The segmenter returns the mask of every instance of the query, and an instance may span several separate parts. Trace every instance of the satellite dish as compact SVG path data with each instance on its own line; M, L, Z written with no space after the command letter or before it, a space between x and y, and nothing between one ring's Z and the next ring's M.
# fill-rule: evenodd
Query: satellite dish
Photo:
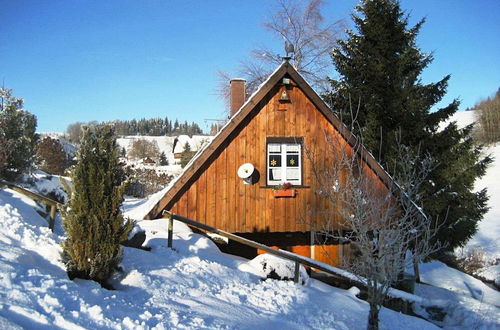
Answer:
M247 184L251 184L252 182L252 176L255 170L254 166L250 163L244 163L238 168L237 173L238 177L239 177L244 180L244 183Z

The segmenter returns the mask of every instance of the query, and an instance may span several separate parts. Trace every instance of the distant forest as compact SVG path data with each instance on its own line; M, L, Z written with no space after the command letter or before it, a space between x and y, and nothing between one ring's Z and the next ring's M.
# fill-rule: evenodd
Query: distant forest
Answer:
M186 121L182 123L175 119L175 121L169 120L167 116L164 118L156 118L135 120L125 121L119 120L108 122L114 126L116 134L121 136L130 135L158 136L169 135L196 135L203 134L202 130L197 123L193 122L190 124Z
M201 128L194 121L190 124L186 121L180 123L176 118L174 122L167 117L163 118L159 118L134 120L117 120L105 122L101 124L111 124L115 129L116 135L121 136L133 135L154 136L177 135L202 135L203 133ZM79 144L82 134L82 126L94 126L100 123L96 121L86 123L78 122L70 124L67 128L65 135L69 142Z

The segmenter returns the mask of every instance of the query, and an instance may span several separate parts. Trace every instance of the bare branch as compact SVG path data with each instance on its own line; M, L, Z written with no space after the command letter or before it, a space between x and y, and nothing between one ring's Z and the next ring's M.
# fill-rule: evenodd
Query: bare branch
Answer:
M325 134L325 138L330 148L327 152L333 154L334 162L323 165L315 164L315 156L309 149L305 150L306 157L310 160L315 178L321 188L317 193L331 204L330 214L324 213L324 221L317 223L310 223L320 243L333 239L339 242L348 242L353 253L343 260L343 266L358 276L360 281L366 284L368 292L368 301L370 305L370 317L376 317L389 289L400 280L403 273L429 256L443 248L443 245L435 241L438 228L433 227L431 218L425 215L418 206L420 202L419 188L435 165L430 157L421 157L418 152L411 152L409 148L399 143L399 160L394 184L389 187L381 184L372 170L357 157L361 143L351 146L341 136Z
M326 78L328 74L327 70L331 63L329 54L336 44L345 24L343 20L338 21L325 25L321 10L324 3L320 0L303 1L299 0L276 0L274 10L271 14L263 23L264 28L274 35L279 42L271 46L261 46L250 51L249 57L241 61L238 74L247 80L247 92L251 94L269 75L282 61L282 57L278 54L283 52L282 44L286 41L294 45L295 52L291 62L294 66L315 89L320 93L328 89L328 84ZM226 81L226 85L219 83L216 92L222 99L228 99L228 85ZM220 73L216 74L221 77Z

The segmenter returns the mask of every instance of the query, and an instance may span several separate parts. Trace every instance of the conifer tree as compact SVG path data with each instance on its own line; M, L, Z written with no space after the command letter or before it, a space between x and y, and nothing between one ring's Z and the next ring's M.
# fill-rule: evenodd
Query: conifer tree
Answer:
M34 115L23 109L23 99L12 96L12 90L8 89L0 88L0 178L8 180L14 180L24 171L29 170L34 161L36 146L38 139L36 132L37 121Z
M165 154L164 152L161 152L159 160L159 165L161 166L165 166L169 164Z
M188 142L186 142L184 146L184 149L182 153L181 152L181 157L180 164L183 169L189 162L192 158L194 156L195 152L191 151L191 148Z
M98 126L91 128L84 128L81 143L81 147L78 153L78 161L73 176L73 188L68 207L63 213L63 226L68 236L63 245L63 258L70 278L76 277L95 280L105 286L113 271L121 260L121 250L119 243L126 239L133 226L133 222L129 220L124 220L120 210L125 186L121 169L119 163L119 152L113 130L108 126Z
M457 111L460 102L456 100L432 113L431 108L442 99L446 92L449 75L435 83L423 84L420 78L421 73L433 61L433 54L424 54L416 44L416 38L425 20L420 20L414 27L408 27L408 18L396 0L362 0L352 17L357 31L348 31L347 39L339 41L339 47L332 51L333 63L340 77L331 81L332 91L325 96L325 100L330 103L333 110L356 134L361 136L366 146L381 163L391 172L397 172L395 158L397 146L399 142L413 149L415 153L429 154L438 164L429 175L429 179L422 187L422 199L424 210L439 221L444 221L437 239L446 240L450 249L462 245L475 233L477 224L486 211L486 191L472 192L474 180L483 175L490 158L481 158L481 148L472 144L471 127L459 129L453 122L440 131L439 125Z

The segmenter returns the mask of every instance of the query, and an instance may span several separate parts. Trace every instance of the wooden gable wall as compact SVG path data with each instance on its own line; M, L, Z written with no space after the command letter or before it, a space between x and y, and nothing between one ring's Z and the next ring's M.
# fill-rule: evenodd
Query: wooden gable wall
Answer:
M201 167L177 198L173 199L165 208L173 212L217 228L234 233L269 232L286 232L309 231L308 223L315 221L322 221L321 217L331 206L317 194L319 187L312 171L312 163L317 168L322 168L335 160L325 136L343 139L325 115L316 109L314 104L292 80L293 87L289 92L291 102L284 104L279 103L280 86L275 86L255 107L218 149L213 152L205 166ZM303 137L303 181L301 187L293 187L299 192L295 198L274 198L272 189L266 186L266 137ZM237 168L244 163L252 163L260 174L259 182L252 185L245 185L237 175ZM376 180L380 181L380 186L385 187L372 170L366 167L370 175Z

